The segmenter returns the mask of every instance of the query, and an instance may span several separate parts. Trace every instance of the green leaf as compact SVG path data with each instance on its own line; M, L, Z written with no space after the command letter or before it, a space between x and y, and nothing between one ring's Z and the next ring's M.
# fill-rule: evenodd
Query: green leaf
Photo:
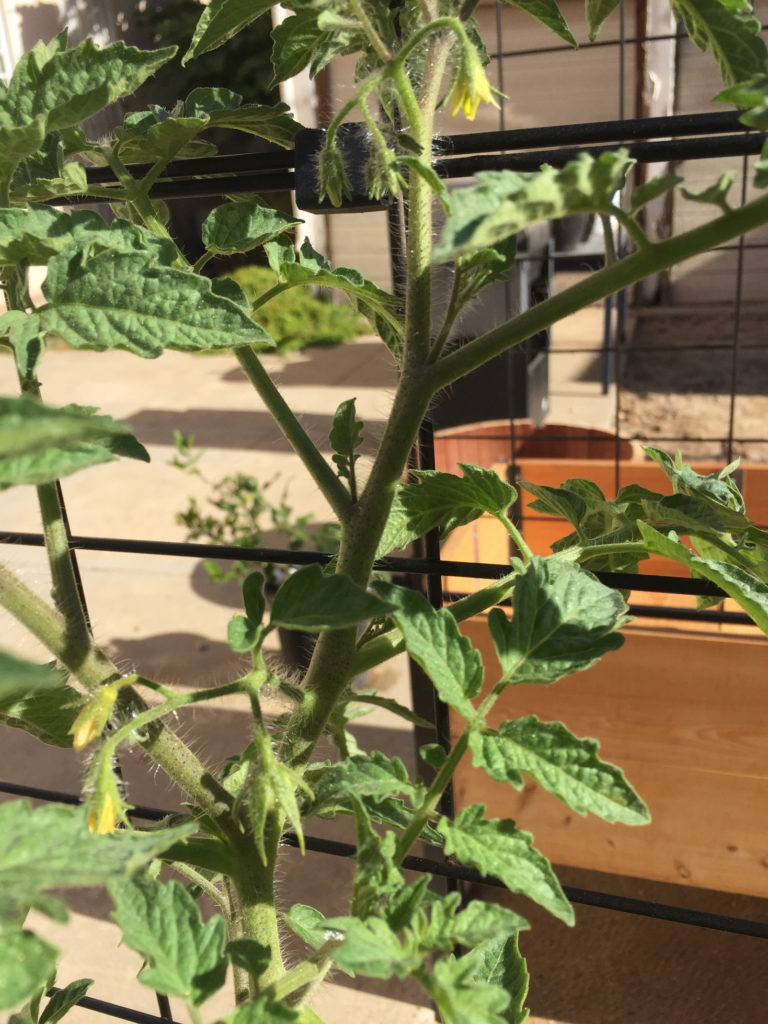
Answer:
M584 815L590 812L609 822L619 822L629 825L647 824L650 820L647 808L626 780L622 770L596 756L600 745L593 739L578 739L560 722L541 722L534 714L515 721L503 722L498 732L473 732L469 739L474 765L482 768L494 779L522 788L521 772L526 772L545 789L559 798L576 813Z
M32 933L12 926L0 927L0 959L2 966L0 973L0 1009L13 1009L19 1006L41 989L45 988L48 980L55 971L58 957L58 950Z
M265 580L263 574L257 571L249 574L243 582L242 587L244 606L247 616L254 624L260 624L266 608L266 602L264 594L264 586Z
M607 18L618 5L621 0L586 0L586 14L589 38L590 42L594 42L597 37L602 26Z
M674 188L682 182L683 178L675 174L670 173L656 177L634 189L630 195L630 214L633 215L646 204Z
M476 979L472 972L472 965L463 962L463 958L459 959L449 955L436 961L430 974L421 980L437 1006L442 1020L455 1024L505 1024L504 1014L510 1003L510 995L499 986Z
M700 496L721 506L743 512L744 508L744 501L736 485L729 475L737 466L737 462L716 473L701 475L688 464L683 463L681 459L673 460L667 453L645 445L643 450L656 462L672 482L675 490L687 494Z
M287 913L282 914L283 919L290 929L308 945L314 949L318 949L330 941L343 941L344 933L320 912L314 908L301 904L294 904Z
M63 684L59 681L55 686L41 690L32 688L30 693L25 686L25 692L14 696L4 695L0 701L0 722L9 727L22 729L47 744L67 748L72 748L72 736L70 731L82 707L82 696L72 687ZM55 671L52 666L32 666L41 669ZM10 656L0 655L3 661Z
M0 180L9 180L20 162L38 150L43 143L46 133L45 118L39 115L28 124L22 125L0 124Z
M204 245L211 253L230 254L249 251L279 237L285 231L303 222L291 216L264 206L260 200L248 200L240 202L227 203L215 208L204 221L202 228L202 240Z
M752 5L748 0L671 0L672 11L683 24L693 43L701 49L711 51L718 63L723 81L728 85L743 81L765 70L766 48L759 36L760 22L754 15Z
M252 650L258 645L261 634L261 628L247 617L236 615L229 621L227 629L227 642L233 652L242 653Z
M335 922L345 934L345 942L331 953L334 963L353 976L358 975L385 979L393 976L404 978L421 966L422 957L413 943L408 942L408 935L403 943L382 918L371 917L366 920L351 918L328 919L327 924L333 926Z
M354 479L354 464L360 456L354 453L362 443L362 433L363 423L356 419L355 398L343 401L338 407L334 415L329 440L334 452L333 459L337 467L337 473L340 478Z
M472 900L456 916L452 924L452 937L454 942L471 949L486 941L502 934L513 935L519 931L530 927L527 921L513 910L495 903L488 903L478 900Z
M580 494L563 484L556 488L545 485L539 485L524 481L520 481L520 486L535 496L535 500L529 504L532 509L543 514L567 519L572 525L577 526L581 523L587 513L587 505L583 498Z
M133 437L128 427L115 421L110 416L96 416L93 409L73 405L60 408L46 406L31 397L0 398L0 490L16 484L38 484L53 480L88 466L113 460L119 455L149 461L149 454Z
M63 253L51 260L43 291L49 303L40 312L42 330L59 336L73 347L100 350L125 349L147 358L156 358L166 348L188 351L225 349L240 345L274 344L267 333L250 319L245 311L235 303L212 292L210 281L201 276L167 267L152 265L145 256L107 251L85 260L81 254Z
M292 285L308 284L332 288L343 292L355 300L358 310L372 322L379 316L393 333L398 337L402 336L403 326L396 313L396 305L394 297L365 278L356 270L343 267L333 269L313 249L306 239L301 248L298 262L285 262L278 269L282 280Z
M768 74L762 72L724 90L715 97L716 101L732 104L742 108L747 108L740 118L740 122L748 126L764 130L768 125Z
M274 69L274 82L279 83L295 76L310 64L316 51L322 52L323 45L328 39L328 34L321 31L318 24L318 12L309 7L305 7L276 26L272 31L273 42L272 61Z
M55 1024L65 1016L67 1012L83 998L93 983L93 979L80 979L70 983L51 997L39 1019L39 1024Z
M37 316L24 313L18 310L10 310L0 316L0 334L7 334L9 343L13 349L20 380L23 384L30 383L34 386L37 376L37 372L44 350L44 344L40 336L39 320Z
M182 58L181 62L184 66L191 59L220 46L273 6L268 0L211 0L204 10L198 22L189 48Z
M410 796L416 791L400 758L390 758L382 753L374 751L370 754L354 755L337 763L308 771L307 780L314 795L305 814L321 814L324 808L349 803L351 798L367 796L377 801L403 794Z
M567 923L572 924L574 920L573 911L560 886L547 859L532 846L532 835L517 829L512 821L500 819L484 820L485 805L473 805L462 810L453 822L442 817L436 828L445 839L446 855L455 854L460 863L475 867L485 875L494 876L503 882L511 892L524 894Z
M503 671L502 683L551 683L562 677L590 667L609 651L619 649L624 639L617 631L626 621L626 604L621 596L598 581L592 574L572 563L552 557L534 556L531 562L516 579L513 598L514 612L511 622L501 609L495 608L489 613L489 627Z
M308 1012L306 1007L299 1013L283 1003L278 1003L265 996L260 996L255 1001L239 1007L220 1021L219 1024L294 1024L315 1024L315 1020L320 1021L313 1016L304 1016Z
M351 801L356 824L357 837L356 866L352 905L357 916L364 917L373 912L381 900L387 900L402 892L406 883L395 859L397 843L395 833L389 830L382 836L373 828L372 820L360 798L353 795Z
M226 930L224 919L219 915L214 915L204 924L198 907L184 887L174 880L166 884L148 879L111 883L109 890L117 909L110 915L122 929L124 942L144 957L148 964L139 975L139 980L163 994L178 996L194 1006L200 1006L224 984L227 963L224 953Z
M293 148L296 135L301 126L293 119L288 105L284 103L275 103L274 105L246 104L235 110L221 110L210 113L209 128L229 129L251 134L286 148Z
M680 190L686 199L700 203L716 205L725 215L733 209L727 201L727 194L740 172L731 170L722 174L716 183L700 191L694 191L682 186Z
M33 692L38 693L42 690L62 689L67 677L67 671L57 668L54 662L41 665L20 658L0 650L0 700L4 705L10 699L29 696ZM71 692L76 695L76 690Z
M159 161L167 163L174 159L184 159L215 154L216 147L196 137L209 126L208 118L182 117L166 117L157 122L151 113L146 118L132 122L127 118L123 126L116 129L114 134L120 143L120 156L124 163L154 162ZM128 115L134 118L138 115Z
M355 625L360 622L387 614L394 606L370 593L343 574L325 575L318 564L311 564L290 575L280 587L272 604L270 626L319 632L324 629L337 628Z
M0 913L34 901L36 894L49 889L104 885L111 880L130 876L177 841L196 829L191 823L154 831L121 830L110 835L97 835L88 831L85 808L48 805L33 809L26 801L11 801L0 805Z
M579 213L610 213L614 194L623 187L627 172L634 163L625 149L612 153L604 153L595 158L583 153L560 169L544 164L539 172L487 171L476 174L479 184L450 192L450 211L446 219L442 235L434 250L433 259L437 264L480 249L490 248L534 223Z
M384 697L372 690L355 690L353 695L350 699L350 703L357 703L368 704L380 707L413 724L425 727L431 727L432 723L392 698Z
M689 567L693 573L713 582L734 599L753 620L764 633L768 634L768 586L739 566L727 562L701 558L695 555L677 539L677 535L672 531L667 537L646 524L638 523L640 531L650 551L668 557Z
M408 653L422 667L434 684L440 698L469 720L474 720L477 714L469 701L480 693L483 677L483 666L479 651L473 648L470 641L460 633L456 621L446 609L435 610L423 596L415 591L379 582L376 586L377 591L395 606L393 619L403 635Z
M500 936L486 940L460 959L469 969L469 975L472 980L482 983L491 983L499 986L511 996L511 1002L501 1015L505 1024L523 1024L529 1014L523 1005L528 993L529 977L525 960L519 953L517 935Z
M100 49L91 39L86 39L76 47L56 54L42 68L33 106L35 114L43 114L47 120L47 132L76 125L122 97L134 93L141 84L174 56L177 47L168 47L153 51L143 51L119 41Z
M575 48L578 45L569 28L566 21L555 0L504 0L504 2L527 12ZM590 0L587 0L588 13ZM620 0L614 0L616 4Z
M410 539L421 537L431 529L439 528L443 537L458 526L464 525L478 518L485 512L495 516L503 516L516 499L517 493L514 487L502 480L496 472L476 466L459 463L463 476L432 470L414 472L420 483L406 485L400 488L399 499L408 519Z

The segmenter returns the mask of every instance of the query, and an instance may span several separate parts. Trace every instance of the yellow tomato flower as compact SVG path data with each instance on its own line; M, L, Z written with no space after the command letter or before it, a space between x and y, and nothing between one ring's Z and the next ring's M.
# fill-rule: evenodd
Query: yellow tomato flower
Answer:
M490 84L480 60L475 53L471 50L471 58L465 58L464 66L460 69L453 88L449 97L449 107L450 115L454 118L461 109L468 120L474 120L480 102L490 103L498 108L498 104L493 96Z
M98 834L110 834L115 831L118 815L117 807L111 794L107 793L102 795L96 794L91 801L88 814L88 827L90 832Z
M73 738L73 747L75 751L79 751L101 735L108 721L114 707L118 691L121 683L103 686L97 693L85 706L75 720L69 731Z

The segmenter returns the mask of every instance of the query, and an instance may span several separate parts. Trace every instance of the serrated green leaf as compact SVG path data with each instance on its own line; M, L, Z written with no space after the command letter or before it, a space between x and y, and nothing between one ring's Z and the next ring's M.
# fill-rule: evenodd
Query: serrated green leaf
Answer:
M681 460L674 461L666 452L644 445L643 450L656 462L672 482L676 491L686 494L698 495L727 508L744 511L744 501L736 485L729 475L738 466L737 462L716 473L702 475Z
M402 490L405 485L398 484L384 530L380 539L375 558L382 558L394 551L404 549L413 540L412 531L409 524L409 515L402 501Z
M185 159L215 154L216 147L197 138L209 125L209 117L177 117L171 116L151 123L149 118L145 121L132 124L126 119L125 126L115 129L115 134L120 143L120 156L124 163L154 162L159 161L167 163L174 159Z
M273 40L272 61L274 68L274 82L279 83L293 77L309 65L311 74L315 74L335 55L343 52L348 44L348 36L343 33L332 33L321 29L318 20L318 12L310 7L303 7L274 28L272 34Z
M316 632L326 629L350 626L369 619L386 615L394 606L373 595L342 574L325 575L318 564L311 564L290 575L280 587L272 604L270 625Z
M510 621L501 609L495 608L489 613L489 627L503 671L502 683L552 683L563 676L588 668L609 651L619 649L624 639L617 631L626 621L626 604L621 596L598 581L592 574L572 563L552 557L534 556L531 562L516 579L513 597L514 614Z
M328 919L327 924L332 927L335 923L345 934L345 942L331 952L334 963L349 974L386 979L392 977L404 978L421 966L422 957L414 944L408 942L408 937L402 942L382 918L371 917L363 921L355 918L344 918Z
M484 874L500 879L511 892L524 894L567 923L573 924L574 914L547 859L532 846L532 835L517 829L512 821L501 819L484 820L485 805L473 805L462 810L453 822L441 817L436 830L444 837L446 855L455 854L460 863L475 867Z
M32 693L25 685L24 692L3 696L0 700L0 722L9 727L22 729L47 744L68 748L72 746L71 729L82 705L82 696L73 688L58 681L55 686L41 690L32 688ZM55 670L50 666L34 666L35 668ZM2 660L10 656L2 655ZM65 679L67 673L61 673ZM3 676L3 681L9 677Z
M627 173L634 163L625 149L613 153L605 153L596 158L583 154L560 169L544 164L539 172L488 171L477 174L478 184L450 192L450 208L441 237L434 250L433 259L438 264L481 249L490 248L534 223L579 213L610 213L614 194L623 187Z
M694 191L684 187L679 188L682 194L688 200L706 204L716 205L723 213L729 213L732 209L727 200L727 195L739 172L735 171L729 171L722 174L716 183L700 191Z
M293 117L287 104L277 103L273 105L253 104L246 104L235 110L224 110L214 111L210 114L209 127L214 128L229 129L251 134L285 148L292 148L295 142L295 137L301 126Z
M46 130L45 118L40 114L28 124L21 125L5 124L0 124L0 180L9 180L20 162L38 150L44 141Z
M715 97L715 101L730 103L742 108L747 108L740 118L740 122L750 127L764 130L768 125L768 73L759 73L724 90Z
M319 911L314 908L301 904L294 904L287 913L282 914L282 918L291 930L303 940L306 944L315 949L322 947L327 941L343 941L344 933L338 927L331 925L330 921Z
M258 645L261 634L261 628L247 617L240 615L236 615L229 621L227 629L227 642L232 651L239 653L243 653L251 650Z
M545 515L550 515L567 519L572 525L577 526L581 523L587 512L587 505L583 498L577 493L571 490L564 484L556 488L545 485L539 485L524 481L520 481L520 486L531 494L535 495L535 500L529 504L532 509Z
M43 66L35 96L34 113L46 116L47 132L76 125L122 97L133 93L141 84L174 56L177 47L168 47L153 51L142 51L119 40L101 49L90 39L86 39L73 49L57 53Z
M398 493L400 503L408 519L409 540L419 538L436 527L444 536L457 527L473 521L486 512L495 516L503 516L516 499L517 493L514 487L502 480L496 472L476 466L459 463L462 477L449 473L429 470L414 472L420 483L401 486Z
M63 168L61 175L54 178L36 178L28 184L14 186L11 190L11 199L15 202L43 203L63 197L67 197L82 194L87 190L88 185L85 167L81 163L74 162L66 164Z
M528 929L530 925L523 917L511 909L495 903L488 903L478 900L472 900L456 916L452 925L452 935L454 942L471 949L488 940L503 935L514 935L520 930Z
M72 405L60 408L46 406L30 397L0 398L0 490L16 484L37 484L53 480L87 466L113 460L119 455L149 461L149 454L133 437L128 427L113 420L108 416L97 416L92 409Z
M276 210L270 209L257 200L246 201L224 204L215 208L204 221L202 228L202 241L207 250L214 253L229 254L249 251L279 237L282 233L303 221Z
M442 699L466 718L472 720L477 716L469 700L478 695L482 686L483 674L482 660L479 653L459 631L456 621L446 609L435 610L423 596L415 591L379 582L376 586L377 591L396 607L392 617L403 635L407 651L428 675Z
M641 208L658 197L674 188L682 182L683 178L675 174L670 173L656 177L634 189L630 195L630 214L634 215Z
M455 1024L504 1024L504 1014L510 1002L510 996L500 986L484 982L473 977L471 966L452 956L447 956L436 961L429 976L423 979L423 983L437 1006L442 1020Z
M693 43L701 49L711 51L718 63L723 81L728 85L743 81L765 70L766 48L759 36L760 22L754 15L752 4L747 0L671 0L672 10L678 20L682 22Z
M273 6L268 0L212 0L204 9L198 22L189 48L180 61L185 66L189 60L220 46Z
M485 941L461 958L463 963L468 966L470 978L481 983L491 983L499 986L511 996L511 1002L501 1015L505 1024L522 1024L528 1017L528 1010L523 1006L528 993L529 977L525 960L519 953L517 935L492 938Z
M504 0L502 1L527 12L571 45L577 47L577 43L569 28L565 19L555 0ZM587 7L588 13L590 0L587 0ZM620 0L614 0L616 4Z
M342 267L334 269L305 241L300 249L298 262L289 261L276 268L282 280L293 285L308 284L331 288L344 292L354 300L360 313L365 316L373 323L378 316L398 339L402 334L402 324L396 313L396 302L392 295L381 289L354 269Z
M244 310L233 302L213 293L209 280L201 276L167 267L153 265L145 256L107 251L84 260L81 254L63 253L51 260L43 291L49 303L40 312L42 330L59 336L73 347L100 350L125 349L147 358L156 358L166 348L188 351L216 350L241 345L274 344L268 334L250 319Z
M365 806L357 796L352 795L351 799L357 834L356 866L352 906L357 917L365 917L374 912L378 904L401 892L405 885L405 880L395 860L397 841L394 832L388 831L382 836L374 830L371 818Z
M341 804L349 804L350 798L367 796L377 801L393 796L404 795L412 796L416 790L399 758L390 758L382 753L374 751L370 754L361 754L346 758L334 765L329 765L311 772L307 777L314 796L308 805L307 814L322 813L324 808Z
M111 883L109 890L116 908L110 916L121 927L125 944L143 956L148 964L139 975L139 980L163 994L177 996L198 1007L217 991L224 983L227 963L224 953L226 930L224 919L219 915L213 915L204 925L199 909L190 895L178 882L162 883L148 879Z
M93 979L80 979L70 983L52 996L46 1006L39 1019L39 1024L55 1024L65 1016L67 1012L83 998L93 983Z
M48 980L55 971L58 955L56 948L30 932L10 926L0 927L0 959L2 963L0 974L0 1010L13 1009L19 1006L38 991L46 986Z
M629 784L620 768L601 760L597 755L599 745L596 740L576 738L561 722L541 722L534 714L515 721L504 721L497 732L473 732L469 739L474 765L483 768L491 778L513 784L517 790L523 786L520 772L526 772L546 790L556 796L578 814L592 813L609 822L619 822L629 825L647 824L650 820L648 809Z
M62 689L67 677L67 672L56 667L55 662L42 665L18 658L4 651L0 651L0 700L3 707L11 700L27 697L34 692L38 693L42 690Z
M0 913L21 904L33 902L37 893L51 889L102 885L114 879L130 876L177 841L195 831L192 823L145 832L127 829L108 835L89 833L85 808L48 805L33 809L26 801L11 801L0 805Z

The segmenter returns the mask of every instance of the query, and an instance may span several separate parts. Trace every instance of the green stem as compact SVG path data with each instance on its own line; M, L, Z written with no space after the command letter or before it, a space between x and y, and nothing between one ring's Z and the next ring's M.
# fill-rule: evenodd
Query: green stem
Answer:
M606 265L612 265L616 263L617 259L617 255L610 214L600 213L599 215L603 230L605 257Z
M611 210L611 216L616 218L635 244L638 250L642 250L653 244L645 232L632 215L618 207L613 206Z
M357 0L350 0L350 5L354 13L376 53L385 65L392 58L384 43L380 37L362 4Z
M286 1001L290 1005L296 1007L307 999L327 974L332 964L330 957L321 949L316 954L285 973L282 977L270 985L265 994L276 1002ZM296 999L292 1000L286 998L295 993L300 994L301 1000Z
M540 303L445 356L434 366L433 381L436 390L444 388L497 355L550 327L556 322L645 278L719 246L768 222L768 197L763 196L715 220L660 243L651 243L643 249L593 273L587 278Z
M120 159L115 149L111 146L102 146L101 150L110 167L126 193L125 200L133 206L143 221L147 228L164 238L172 238L164 225L157 217L154 208L145 188L144 181L137 181ZM189 262L179 253L179 259L187 266ZM150 178L151 172L146 176Z
M66 624L68 659L78 664L86 656L92 645L92 639L85 611L81 599L71 550L69 545L60 495L56 482L50 482L36 486L42 521L45 546L52 578L54 601Z
M339 520L343 523L349 515L351 500L349 493L311 440L261 364L255 352L248 346L239 346L234 350L239 362L262 400L291 446L302 461Z
M416 811L411 821L398 840L394 856L395 862L400 863L408 854L412 846L435 813L441 797L468 747L470 729L466 728L449 753L429 789L423 803Z
M510 535L521 554L525 564L530 563L534 554L524 539L522 534L512 521L508 518L506 514L499 514L496 517L502 524Z
M202 874L186 864L174 861L170 868L177 873L199 888L203 892L217 905L226 918L231 912L231 907L227 895Z

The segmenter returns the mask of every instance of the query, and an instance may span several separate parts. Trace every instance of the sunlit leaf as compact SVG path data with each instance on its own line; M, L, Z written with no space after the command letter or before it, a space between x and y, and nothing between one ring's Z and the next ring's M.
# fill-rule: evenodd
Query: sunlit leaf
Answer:
M290 575L280 587L272 604L270 625L316 632L325 629L355 625L368 619L387 614L394 607L385 600L380 599L341 574L325 575L318 564L311 564Z

